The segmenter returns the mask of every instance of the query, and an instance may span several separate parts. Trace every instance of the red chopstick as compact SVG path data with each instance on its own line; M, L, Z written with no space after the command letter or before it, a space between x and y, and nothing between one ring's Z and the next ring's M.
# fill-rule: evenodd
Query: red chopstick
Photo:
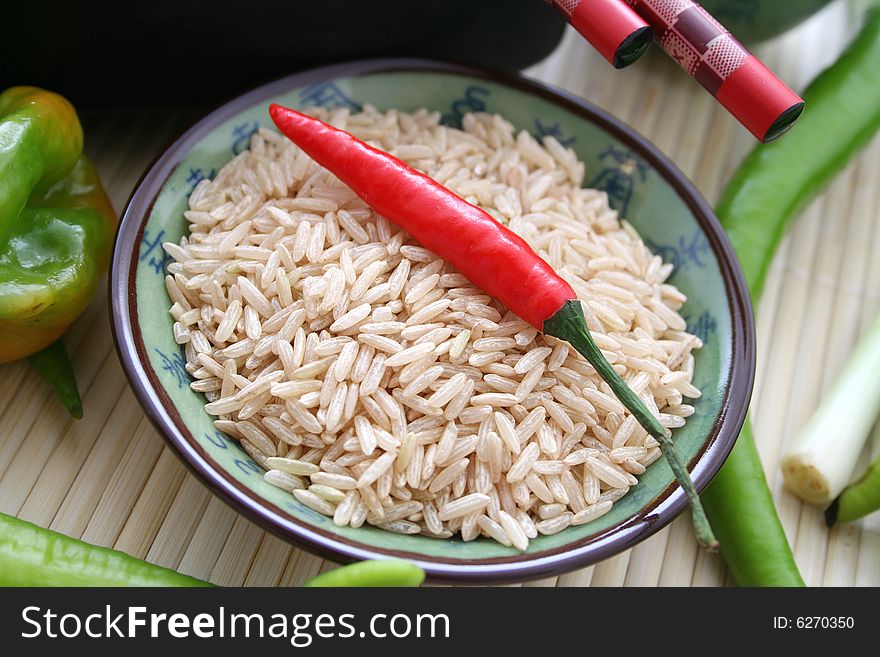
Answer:
M646 21L621 0L546 0L548 4L556 8L575 29L602 54L604 58L617 68L628 66L641 57L651 44L652 38L651 30Z
M758 139L766 143L779 137L792 125L802 112L804 105L803 100L736 40L723 26L698 4L689 0L618 0L621 4L626 3L651 26L655 40L682 68L706 89Z

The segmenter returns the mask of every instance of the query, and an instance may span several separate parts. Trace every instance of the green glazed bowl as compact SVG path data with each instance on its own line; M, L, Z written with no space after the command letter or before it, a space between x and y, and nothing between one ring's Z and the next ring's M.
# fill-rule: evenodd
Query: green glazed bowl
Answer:
M132 387L149 416L185 461L215 492L250 519L298 545L338 561L395 556L418 562L435 581L516 581L552 575L590 564L635 544L668 523L687 506L685 496L662 459L651 465L635 487L602 518L551 536L538 536L524 554L485 539L468 542L399 535L371 527L343 528L305 506L288 493L263 481L261 468L232 440L214 428L202 394L191 390L180 347L173 341L169 299L163 281L167 261L160 243L179 240L187 228L183 215L189 194L201 178L214 175L230 158L248 146L250 134L260 126L272 126L266 110L270 101L297 107L314 105L359 107L364 103L410 111L423 106L443 113L443 121L454 125L469 111L500 112L518 127L540 136L550 134L575 149L587 168L587 185L607 190L611 203L639 230L649 245L675 266L673 282L689 297L682 314L706 345L697 353L694 382L704 392L685 428L675 431L675 443L689 464L698 489L705 487L727 456L744 420L754 377L754 330L751 308L739 266L718 221L692 184L652 145L617 120L581 100L525 79L424 61L382 60L332 66L285 78L249 92L212 112L174 142L146 173L135 190L123 216L115 244L111 272L112 318L117 349Z

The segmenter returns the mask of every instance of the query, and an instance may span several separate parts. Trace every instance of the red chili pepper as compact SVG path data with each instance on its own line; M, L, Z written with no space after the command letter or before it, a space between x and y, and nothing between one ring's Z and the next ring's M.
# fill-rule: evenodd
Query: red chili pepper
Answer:
M676 453L666 430L605 359L589 333L580 303L572 287L520 237L498 222L482 209L469 203L432 179L398 159L359 140L350 134L295 110L272 104L268 111L280 130L314 160L335 175L379 214L405 230L424 246L452 264L474 284L500 301L524 320L545 333L567 341L582 354L646 431L656 438L676 477L691 501L697 538L704 547L714 550L717 544L686 468Z

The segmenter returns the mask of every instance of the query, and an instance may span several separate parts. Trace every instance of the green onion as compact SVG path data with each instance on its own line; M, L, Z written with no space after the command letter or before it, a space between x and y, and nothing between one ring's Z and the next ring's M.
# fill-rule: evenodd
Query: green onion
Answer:
M843 370L823 401L804 429L789 446L783 458L782 470L787 488L801 499L814 504L825 504L837 497L849 482L874 422L880 412L880 313L873 322L847 360Z

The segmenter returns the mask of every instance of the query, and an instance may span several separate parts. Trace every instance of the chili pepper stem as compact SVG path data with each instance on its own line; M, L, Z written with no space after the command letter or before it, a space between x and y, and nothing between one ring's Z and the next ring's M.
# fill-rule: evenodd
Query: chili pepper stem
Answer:
M709 552L716 552L720 546L714 534L694 485L686 468L675 448L674 444L669 436L665 434L654 435L660 444L661 451L673 471L676 479L684 490L691 504L692 521L698 543Z
M659 442L661 452L669 464L677 481L684 490L691 504L693 523L698 542L705 550L716 551L718 544L687 469L677 452L667 430L651 412L607 361L590 335L580 302L575 300L569 300L543 325L543 332L568 342L593 366L626 409L630 411L642 427Z
M76 419L81 419L83 415L82 399L78 390L74 373L62 340L60 338L49 346L29 356L28 361L34 369L53 390L70 415Z

